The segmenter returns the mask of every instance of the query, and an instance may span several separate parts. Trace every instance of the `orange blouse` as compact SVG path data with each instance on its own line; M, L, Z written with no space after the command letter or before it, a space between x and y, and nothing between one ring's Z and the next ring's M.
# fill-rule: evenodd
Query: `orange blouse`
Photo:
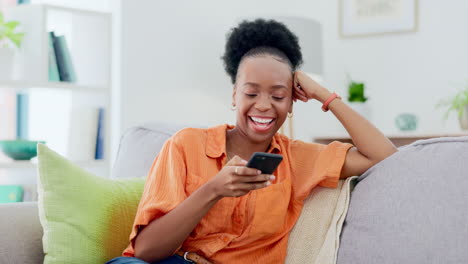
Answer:
M304 200L316 185L336 188L347 151L353 145L337 142L333 142L328 145L309 143L290 139L283 135L277 133L273 138L268 152L283 155L283 160L275 172L276 180L268 187L250 192L242 197L226 197L218 201L204 217L181 246L183 250L198 253L216 263L283 263L286 255L288 236L300 214ZM123 252L123 256L134 256L134 241L139 229L172 210L198 188L215 176L222 168L226 162L226 131L234 127L227 124L205 129L186 128L178 132L166 142L160 153L156 158L149 173L138 209L130 237L130 244Z

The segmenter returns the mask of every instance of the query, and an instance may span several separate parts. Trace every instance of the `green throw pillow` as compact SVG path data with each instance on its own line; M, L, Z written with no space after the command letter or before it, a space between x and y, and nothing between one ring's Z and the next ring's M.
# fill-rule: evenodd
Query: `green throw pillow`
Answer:
M44 230L43 245L45 256L44 264L83 263L104 263L112 258L120 256L128 244L128 240L140 198L142 194L145 180L140 178L134 179L115 180L96 176L78 167L48 148L42 144L38 144L39 175L38 194L39 215L41 224Z

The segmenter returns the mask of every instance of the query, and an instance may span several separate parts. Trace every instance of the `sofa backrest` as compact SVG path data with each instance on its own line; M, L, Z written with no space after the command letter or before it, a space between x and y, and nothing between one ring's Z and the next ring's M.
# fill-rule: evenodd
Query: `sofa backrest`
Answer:
M342 234L338 260L338 264L403 263L468 263L467 239L468 235L468 137L457 137L455 138L440 138L418 141L402 148L396 153L371 168L361 176L352 194L348 212Z
M129 128L121 137L117 156L111 174L111 178L121 178L146 177L149 170L155 158L161 149L167 139L168 139L179 130L189 125L173 124L159 122L155 122Z

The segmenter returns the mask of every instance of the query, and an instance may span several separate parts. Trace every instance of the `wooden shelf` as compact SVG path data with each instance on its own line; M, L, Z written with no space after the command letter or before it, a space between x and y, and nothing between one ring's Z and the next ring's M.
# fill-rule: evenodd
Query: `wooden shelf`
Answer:
M66 12L81 13L95 15L104 16L108 16L110 20L111 14L107 12L91 10L87 9L72 7L68 7L52 4L40 4L45 7L45 8L58 10Z
M81 85L73 83L61 82L33 82L18 80L0 80L0 88L21 89L37 89L46 88L66 90L73 91L90 92L95 93L107 93L109 90L109 88L104 86L93 86Z
M35 169L37 166L37 160L32 160L34 161L1 161L0 164L0 169ZM106 160L93 160L89 161L72 161L72 163L80 167L86 168L95 167L103 167L108 165L108 161Z
M442 137L451 137L468 136L468 131L464 132L454 133L427 133L407 132L403 132L390 134L386 134L387 138L388 138L394 143L397 148L404 145L410 144L415 141L425 139L435 138ZM314 137L313 140L314 142L322 144L328 144L334 141L338 141L346 143L353 143L349 135L344 135L335 135Z
M94 154L86 146L95 141L94 130L94 116L97 122L97 109L104 109L104 151L106 157L110 157L112 126L114 118L111 74L112 64L111 56L112 46L112 15L107 12L99 12L70 7L64 7L46 4L28 4L7 8L4 13L6 20L19 21L23 32L28 32L24 36L20 50L15 53L12 79L0 80L0 93L10 96L10 101L14 102L16 93L21 92L27 94L27 121L29 138L39 138L64 153L69 153L72 163L99 176L109 176L111 160L93 160ZM69 53L77 79L76 83L49 81L50 41L49 31L65 37ZM14 161L3 157L0 161L0 184L35 184L37 176L37 157L31 161ZM13 117L7 127L16 126ZM2 138L12 138L13 132ZM74 158L71 153L82 153ZM1 120L0 126L2 129L5 122ZM84 149L88 150L87 155L83 154ZM12 102L10 109L14 113ZM76 150L77 146L85 148Z

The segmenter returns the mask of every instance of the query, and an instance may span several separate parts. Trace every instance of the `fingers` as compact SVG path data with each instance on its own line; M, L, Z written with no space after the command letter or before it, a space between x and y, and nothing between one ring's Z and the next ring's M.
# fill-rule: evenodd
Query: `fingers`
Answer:
M226 163L226 166L245 166L247 163L247 161L243 159L236 155L237 156L235 156L230 160Z
M306 102L308 101L308 98L304 91L300 88L295 88L293 92L293 98L297 99L295 100L300 100Z
M233 169L232 171L234 175L241 176L253 176L260 175L261 173L261 171L257 169L250 168L243 166L233 166L232 165Z
M293 88L296 88L298 86L298 82L296 77L296 73L295 72L293 79Z
M294 92L297 96L298 95L306 97L306 93L305 92L301 87L302 86L297 86L296 88L295 86Z
M293 84L293 99L295 103L298 100L300 100L304 102L307 102L309 99L306 94L304 90L302 88L297 78L298 73L297 71L294 75Z
M298 85L294 87L294 91L299 94L305 95L305 93L300 85Z
M265 174L261 174L261 175L246 177L242 177L242 182L249 183L253 183L257 182L259 183L267 181L271 181L275 180L276 177L273 175Z
M293 89L294 91L301 90L301 88L300 83L296 80L298 79L294 79L293 85Z
M228 187L230 194L226 196L228 196L239 197L244 195L250 192L250 191L259 189L264 188L270 186L275 177L272 175L261 174L263 175L244 177L237 177L245 180L248 182L241 182L234 183L230 184L230 187ZM249 182L247 181L251 181L253 182ZM264 179L269 179L267 180Z
M267 182L259 183L242 183L238 185L238 189L246 191L255 190L267 187L272 184L268 180Z
M304 102L308 102L308 98L304 96L297 96L297 100L303 101Z

